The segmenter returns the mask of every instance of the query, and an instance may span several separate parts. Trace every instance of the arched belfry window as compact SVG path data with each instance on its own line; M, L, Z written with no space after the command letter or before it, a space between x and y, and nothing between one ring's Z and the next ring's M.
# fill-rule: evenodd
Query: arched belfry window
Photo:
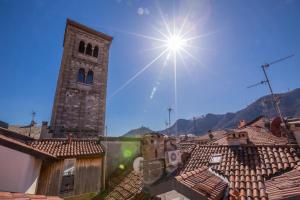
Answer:
M95 46L93 53L93 57L97 58L98 56L99 49L98 46Z
M78 82L85 83L85 70L82 68L80 68L78 72L77 81Z
M86 54L92 56L92 46L89 42L86 49Z
M77 50L81 53L84 53L85 49L85 45L84 41L80 41L79 45L79 49Z
M86 84L92 84L93 82L93 76L94 74L92 70L89 70L87 76L86 80Z

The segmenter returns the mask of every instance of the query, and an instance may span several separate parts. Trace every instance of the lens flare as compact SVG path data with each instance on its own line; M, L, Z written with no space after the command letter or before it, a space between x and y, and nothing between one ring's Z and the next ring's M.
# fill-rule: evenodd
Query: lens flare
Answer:
M170 36L167 40L166 43L168 50L175 53L181 50L186 46L186 42L183 38L178 35L174 35Z

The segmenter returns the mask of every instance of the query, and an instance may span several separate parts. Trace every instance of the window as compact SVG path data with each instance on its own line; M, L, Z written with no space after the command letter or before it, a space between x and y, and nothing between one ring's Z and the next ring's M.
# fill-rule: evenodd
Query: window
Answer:
M211 156L210 164L217 164L221 162L221 158L222 154L215 154Z
M84 41L80 41L79 46L79 51L80 53L84 53L85 49L85 45Z
M93 57L97 58L98 56L99 49L98 46L95 46L93 53Z
M60 193L65 193L72 192L74 189L74 181L75 167L76 159L65 159L64 162L64 166L62 174L62 179L60 189Z
M89 70L87 76L86 80L86 84L92 84L93 82L93 73L94 75L93 71Z
M89 43L87 46L86 50L86 54L91 56L92 54L92 45Z
M82 68L80 68L78 72L77 81L78 82L85 83L85 70Z

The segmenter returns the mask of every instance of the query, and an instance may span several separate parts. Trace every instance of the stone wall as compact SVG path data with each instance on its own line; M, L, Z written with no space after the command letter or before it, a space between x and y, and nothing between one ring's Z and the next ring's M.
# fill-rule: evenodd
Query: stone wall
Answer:
M105 106L106 96L109 49L112 38L68 19L66 27L64 41L64 48L59 75L54 102L50 127L54 137L66 137L66 134L71 132L74 137L91 137L101 135L104 133L105 120ZM79 52L79 45L82 40L85 44L85 48L89 44L91 44L93 49L97 46L99 48L99 52L96 57ZM93 79L92 83L82 82L78 81L78 76L80 68L84 70L85 79L89 71L93 72Z

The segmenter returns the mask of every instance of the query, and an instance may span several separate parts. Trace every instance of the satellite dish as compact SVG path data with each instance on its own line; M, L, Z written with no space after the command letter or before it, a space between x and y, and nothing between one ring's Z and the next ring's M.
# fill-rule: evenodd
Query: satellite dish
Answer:
M136 172L138 174L142 174L143 172L143 159L144 161L143 157L139 157L135 158L135 159L133 163L133 168L135 173Z

